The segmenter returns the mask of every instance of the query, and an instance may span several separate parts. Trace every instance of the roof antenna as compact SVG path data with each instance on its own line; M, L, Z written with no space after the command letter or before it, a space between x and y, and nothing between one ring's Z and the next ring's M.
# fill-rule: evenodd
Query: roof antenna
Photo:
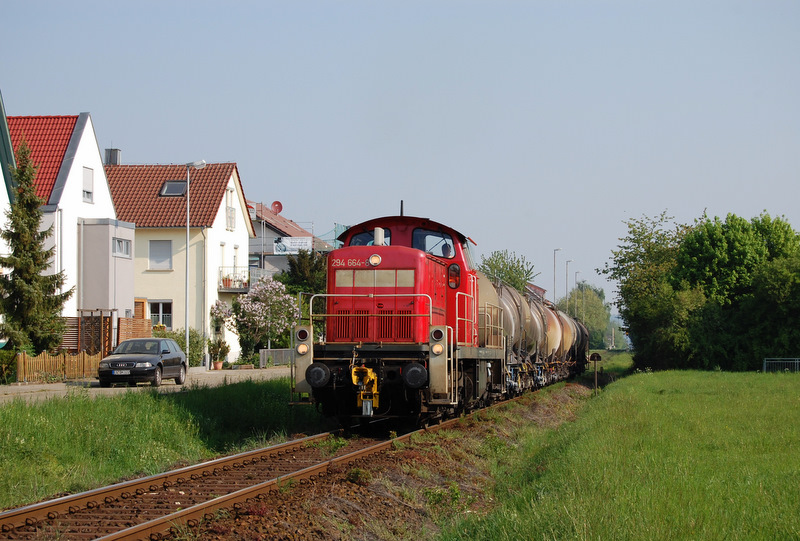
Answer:
M400 215L401 217L404 216L403 207L403 200L401 200L400 205Z

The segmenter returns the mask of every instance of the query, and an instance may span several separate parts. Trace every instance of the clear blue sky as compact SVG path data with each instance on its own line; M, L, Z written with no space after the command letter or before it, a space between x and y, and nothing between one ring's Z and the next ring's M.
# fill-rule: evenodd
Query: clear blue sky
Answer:
M318 234L380 215L397 214L403 199L406 214L428 217L455 227L476 241L478 255L508 249L534 263L540 286L553 289L553 250L557 247L557 296L564 295L567 258L571 287L575 276L605 289L610 300L614 286L596 274L626 232L624 220L667 212L687 224L705 212L722 217L731 212L750 219L765 210L800 229L800 1L603 1L599 0L505 1L360 1L116 2L6 1L2 1L2 93L8 115L91 114L100 146L121 148L123 163L237 162L247 197L267 204L280 199L286 216Z

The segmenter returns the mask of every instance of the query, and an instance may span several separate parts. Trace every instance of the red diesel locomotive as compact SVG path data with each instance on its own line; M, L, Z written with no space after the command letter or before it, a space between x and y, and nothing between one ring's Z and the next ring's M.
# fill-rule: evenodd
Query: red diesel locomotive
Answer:
M344 245L327 256L327 293L310 297L310 315L294 330L295 356L292 368L294 396L310 397L326 416L335 416L348 423L354 418L386 417L412 419L422 422L460 413L567 377L586 369L589 336L584 326L532 293L524 295L503 284L495 285L477 269L469 250L470 239L449 227L422 217L397 216L373 219L352 227L338 238Z

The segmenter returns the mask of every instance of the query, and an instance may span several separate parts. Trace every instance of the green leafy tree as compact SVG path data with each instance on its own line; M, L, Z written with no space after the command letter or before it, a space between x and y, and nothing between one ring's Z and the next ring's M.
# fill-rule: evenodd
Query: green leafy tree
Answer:
M747 317L746 339L750 347L739 350L750 354L743 357L734 357L734 363L748 369L757 368L764 357L797 357L800 350L800 327L796 324L800 319L800 255L793 254L766 262L757 269L753 277L753 294L743 300L740 314Z
M800 242L797 235L783 218L772 218L765 212L749 221L729 213L725 221L704 219L685 238L678 253L678 264L673 274L673 284L701 290L709 301L691 314L687 321L690 337L690 364L697 367L742 370L759 368L762 357L793 353L784 346L793 343L794 327L785 313L790 303L793 280L789 270L800 248ZM780 291L788 292L785 303L776 299L782 298Z
M665 368L684 364L687 356L688 332L684 319L704 299L695 292L678 294L672 285L671 274L677 265L677 254L682 240L691 229L689 226L672 223L671 218L663 211L659 216L652 218L646 216L625 222L629 231L616 250L612 251L611 263L598 271L619 283L616 303L635 351L634 362L637 367Z
M7 243L11 255L0 257L0 266L11 271L0 275L0 308L5 317L4 322L0 324L0 332L8 338L10 346L17 350L30 350L34 353L56 350L61 343L66 324L60 314L65 303L73 293L73 289L61 292L65 279L63 272L47 273L55 248L45 249L45 241L53 232L52 226L44 231L40 231L43 214L41 207L44 201L36 195L34 183L37 167L32 163L30 149L23 139L16 153L17 168L12 171L14 201L6 215L8 222L0 235Z
M759 266L768 261L798 253L800 245L797 235L783 218L772 219L766 212L750 221L729 213L724 222L716 217L711 221L704 216L686 236L681 243L672 277L675 285L683 283L700 288L709 300L724 306L736 303L741 296L751 292L753 276Z
M708 221L704 216L682 240L676 259L676 265L672 273L672 282L675 287L699 287L709 300L723 305L731 303L733 298L743 293L749 288L754 270L760 262L766 260L767 254L766 245L747 220L729 214L724 223L717 218Z
M492 252L488 258L481 256L481 262L478 267L480 271L487 275L490 279L504 282L515 288L520 292L524 292L526 287L539 273L534 274L534 265L528 262L524 256L518 256L513 252L506 250Z
M287 255L289 270L276 274L274 279L284 284L288 293L295 295L299 293L324 293L326 289L326 256L313 251L300 250L298 255Z
M603 272L620 282L618 304L635 350L634 361L638 367L669 368L716 368L739 370L759 368L762 357L795 355L800 346L800 337L795 324L798 317L800 237L783 218L772 218L765 213L749 221L730 214L724 219L702 217L692 226L665 227L668 219L663 213L659 218L628 221L629 233Z
M559 309L583 322L589 332L590 348L597 349L605 348L606 333L609 325L611 308L609 304L605 302L605 295L603 290L592 286L585 282L579 282L576 287L572 289L567 297L561 299L558 304Z

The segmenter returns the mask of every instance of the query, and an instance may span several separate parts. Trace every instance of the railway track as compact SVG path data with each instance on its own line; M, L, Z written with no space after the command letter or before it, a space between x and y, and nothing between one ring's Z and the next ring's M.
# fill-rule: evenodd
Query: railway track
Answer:
M365 437L338 439L336 434L326 433L275 446L226 457L157 475L125 482L0 513L0 537L5 539L36 540L57 538L62 540L83 539L125 540L132 539L161 539L175 533L181 525L194 526L220 509L235 508L257 497L313 477L324 476L333 468L356 463L370 455L388 450L395 442L410 438L412 433L394 439ZM331 449L341 444L341 448L332 453Z

